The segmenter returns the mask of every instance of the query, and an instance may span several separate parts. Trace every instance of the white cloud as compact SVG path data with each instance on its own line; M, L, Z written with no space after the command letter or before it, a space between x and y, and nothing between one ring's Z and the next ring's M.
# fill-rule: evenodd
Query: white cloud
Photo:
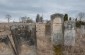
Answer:
M58 13L56 12L61 13L67 13L71 16L76 16L77 13L83 11L81 12L85 12L84 9L85 11L85 0L62 0L64 1L60 0L0 0L0 18L2 18L7 14L9 14L13 16L12 18L16 18L16 20L21 16L28 16L34 19L35 18L37 13L41 14L42 16L42 12L45 19L50 19L50 15L54 13Z

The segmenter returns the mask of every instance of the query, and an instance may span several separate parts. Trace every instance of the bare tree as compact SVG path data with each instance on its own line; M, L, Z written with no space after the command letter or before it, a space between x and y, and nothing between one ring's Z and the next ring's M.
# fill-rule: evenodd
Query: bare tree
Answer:
M6 17L8 21L9 24L11 17L11 16L12 15L7 14Z
M78 15L78 16L80 19L81 22L81 19L85 17L85 13L84 12L80 12Z
M24 23L25 21L26 23L27 18L26 16L19 18L22 20L20 21Z
M26 21L28 23L32 23L33 21L29 16Z

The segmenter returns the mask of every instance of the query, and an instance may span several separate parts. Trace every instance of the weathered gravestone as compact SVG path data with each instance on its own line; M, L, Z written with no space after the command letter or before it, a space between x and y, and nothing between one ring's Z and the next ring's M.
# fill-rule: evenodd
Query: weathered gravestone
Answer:
M39 22L37 23L36 24L36 31L37 43L37 54L40 55L52 55L52 53L51 48L52 50L51 45L52 45L51 42L50 40L49 42L50 38L49 40L50 36L49 37L45 35L47 34L45 33L46 31L46 23Z
M29 27L31 26L19 26L14 28L13 26L13 28L11 27L12 36L14 41L16 51L17 55L36 55L36 41L35 38L36 40L35 32L34 34L35 30L33 30L34 28L32 26L30 31Z
M4 35L0 36L0 55L16 55L16 52L15 51L9 38L7 35Z
M64 41L63 43L64 39L63 34L63 15L61 14L54 14L50 16L52 17L51 18L52 22L51 21L52 25L51 23L52 27L51 25L52 29L52 33L51 37L53 45L54 55L62 55L62 49Z
M70 21L65 22L64 25L65 29L64 30L64 45L69 46L75 46L75 39L76 35L75 26L75 22L74 22L70 20Z

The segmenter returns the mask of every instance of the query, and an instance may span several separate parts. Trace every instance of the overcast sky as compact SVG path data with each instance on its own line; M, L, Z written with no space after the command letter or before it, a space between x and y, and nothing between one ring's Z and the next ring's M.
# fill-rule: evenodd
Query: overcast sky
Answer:
M62 14L67 13L70 15L68 16L76 17L79 12L85 12L85 0L0 0L0 21L6 21L5 16L6 14L10 14L12 16L12 20L18 20L20 17L25 16L32 17L30 18L35 19L37 13L38 15L38 12L41 16L43 14L44 19L50 19L50 15L54 13L64 13Z

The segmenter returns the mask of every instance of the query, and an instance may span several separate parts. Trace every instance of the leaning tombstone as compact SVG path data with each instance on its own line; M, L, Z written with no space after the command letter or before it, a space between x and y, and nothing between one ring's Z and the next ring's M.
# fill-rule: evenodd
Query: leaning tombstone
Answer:
M1 35L0 38L0 55L16 55L15 51L10 40L7 35Z

